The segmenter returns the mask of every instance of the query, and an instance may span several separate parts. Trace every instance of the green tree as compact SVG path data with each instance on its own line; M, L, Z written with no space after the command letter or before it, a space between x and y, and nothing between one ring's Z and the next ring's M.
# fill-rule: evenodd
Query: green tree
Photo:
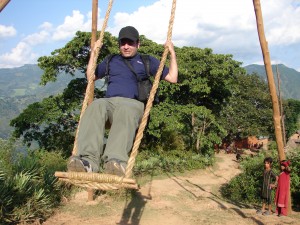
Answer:
M41 84L44 85L48 82L54 82L59 74L63 74L65 73L74 76L75 71L79 71L85 74L87 66L87 63L90 57L90 44L91 36L90 32L82 32L78 31L75 37L62 48L54 50L51 54L51 56L43 56L38 59L38 64L40 68L44 70L41 80ZM109 33L105 33L104 46L101 50L98 60L102 60L107 54L117 51L117 47L115 43L117 38L112 37Z
M30 105L17 117L10 122L11 126L15 127L13 135L18 138L22 137L25 143L29 145L36 141L40 147L49 150L63 149L67 156L70 154L74 140L74 133L77 126L81 106L87 83L85 78L72 80L62 94L45 98L40 102L36 102ZM73 76L77 70L84 73L90 56L90 33L82 32L77 32L75 37L65 47L53 51L50 56L40 57L38 60L40 68L44 70L41 80L41 84L44 85L49 82L55 82L58 75L65 74ZM117 39L108 33L105 33L104 45L97 61L101 61L107 54L118 53ZM144 36L141 36L142 47L140 52L145 53L148 49L152 49L151 54L159 58L157 54L161 55L163 51L163 46L146 39ZM103 97L103 90L96 89L95 98Z
M268 135L273 133L272 118L272 107L269 93L267 84L257 75L246 75L245 73L241 73L236 76L236 84L233 88L232 96L230 97L229 101L224 104L220 114L220 120L223 125L227 130L230 137L227 137L230 139L255 135Z
M157 137L165 130L169 132L171 128L180 133L180 137L184 142L187 148L195 149L198 152L213 151L213 143L220 143L226 132L219 123L217 119L224 102L228 101L232 93L232 88L235 84L235 78L238 74L243 72L239 62L233 60L231 55L223 55L213 54L211 49L201 49L193 47L184 47L176 50L180 76L178 85L171 85L163 83L160 87L160 99L164 99L162 103L152 110L148 132Z
M232 55L213 54L212 49L201 49L194 47L184 47L177 50L178 61L180 74L180 89L173 100L178 104L191 104L204 106L208 109L217 114L220 110L222 108L223 102L231 96L232 85L234 85L236 74L242 73L243 69L240 67L241 63L232 59Z
M241 63L232 59L232 55L213 54L212 49L201 49L193 47L176 48L179 71L179 83L175 85L162 81L159 87L160 103L154 106L151 111L149 123L143 142L148 146L154 144L162 147L166 141L163 137L166 133L173 137L177 136L181 146L172 146L172 148L192 149L205 154L212 151L214 143L220 143L222 139L227 133L219 119L221 111L228 102L239 84L235 81L239 75L246 72L240 67ZM40 146L48 150L63 149L69 155L74 139L74 132L77 125L80 110L86 84L85 78L73 80L62 94L46 98L42 101L31 105L21 113L18 117L11 121L11 125L15 127L14 136L23 137L26 144L36 140ZM78 70L84 73L90 56L90 33L77 32L75 37L65 47L53 51L50 56L39 57L39 65L44 71L40 84L56 81L57 76L61 74L68 74L73 75ZM149 40L141 35L141 46L139 50L141 54L149 54L159 58L163 54L164 47ZM97 61L103 60L106 55L118 52L117 38L105 32L104 44ZM96 98L103 96L103 90L96 90Z
M285 101L284 100L283 107L285 118L285 123L286 135L288 139L291 135L292 135L298 130L300 129L300 123L299 119L300 113L300 101L293 99L289 99Z

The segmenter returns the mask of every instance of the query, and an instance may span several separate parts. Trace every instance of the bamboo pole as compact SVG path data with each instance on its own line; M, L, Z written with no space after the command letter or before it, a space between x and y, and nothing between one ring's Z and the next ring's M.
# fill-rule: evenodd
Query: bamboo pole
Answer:
M282 99L281 92L281 84L280 73L278 67L278 63L276 66L277 79L278 83L278 94L280 109L281 120L282 130L283 142L285 148L286 145L286 137L285 128L284 115Z
M0 0L0 12L3 10L10 1L11 0Z
M92 23L91 40L91 49L93 49L96 41L97 39L97 30L98 12L98 0L92 0ZM88 188L87 191L88 197L88 201L93 201L94 199L94 190L90 188ZM93 94L89 99L88 102L88 104L92 103L94 96ZM92 88L93 90L95 85L94 81L91 85L93 86Z
M271 97L273 109L273 119L275 130L275 134L279 159L280 161L285 159L284 147L283 142L281 124L280 112L279 108L278 99L276 92L276 88L273 75L271 63L270 56L268 48L268 44L266 40L264 31L263 18L262 16L260 0L253 0L254 7L256 18L258 34L262 51L264 63L268 81L269 89Z
M260 0L253 0L254 8L256 17L257 27L259 38L263 56L265 68L267 76L273 108L273 117L275 130L275 134L279 159L279 161L284 160L286 159L284 151L283 136L282 132L281 119L280 111L278 102L278 98L276 92L276 88L274 80L269 52L268 48L268 44L266 40L264 32L263 19L262 15L261 8ZM291 213L292 209L291 204L291 194L289 194L288 213Z
M98 14L98 0L93 0L92 3L92 25L91 42L91 49L93 49L96 41L97 39L97 30Z

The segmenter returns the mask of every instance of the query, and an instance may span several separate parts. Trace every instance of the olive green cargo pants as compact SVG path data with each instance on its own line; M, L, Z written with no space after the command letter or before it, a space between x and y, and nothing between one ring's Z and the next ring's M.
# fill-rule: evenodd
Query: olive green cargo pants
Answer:
M119 97L113 97L111 98L103 98L95 100L88 106L83 115L80 122L77 143L77 155L86 160L90 163L94 172L98 172L101 156L105 163L106 162L112 159L116 159L122 162L128 162L128 154L131 150L137 129L144 112L144 104L141 102L134 99ZM103 149L104 145L105 126L107 119L111 124L111 128L110 128L106 144L105 150Z

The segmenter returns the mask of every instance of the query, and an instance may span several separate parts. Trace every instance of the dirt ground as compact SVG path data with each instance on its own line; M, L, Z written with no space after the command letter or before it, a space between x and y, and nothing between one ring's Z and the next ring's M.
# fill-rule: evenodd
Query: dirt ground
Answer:
M169 174L164 178L159 178L155 177L148 180L145 185L141 185L141 189L137 192L130 192L117 198L105 195L101 195L91 202L87 202L87 191L82 191L76 194L73 199L66 203L49 219L43 225L89 225L99 224L108 225L114 225L118 224L123 225L199 225L199 224L212 225L300 225L300 212L293 212L287 217L277 217L275 214L270 216L256 215L256 208L236 203L230 203L223 199L219 192L220 187L240 172L239 167L239 163L235 161L235 154L226 154L222 153L216 154L217 160L216 166L203 170L195 171L179 175ZM135 195L132 199L130 194Z

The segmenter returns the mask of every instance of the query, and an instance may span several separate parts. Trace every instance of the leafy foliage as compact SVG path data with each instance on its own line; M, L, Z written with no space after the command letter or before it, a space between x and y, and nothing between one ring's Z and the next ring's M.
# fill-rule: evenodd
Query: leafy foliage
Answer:
M199 169L204 168L213 164L214 162L214 157L203 156L196 153L192 151L172 150L168 151L163 151L162 149L156 150L153 149L152 151L143 151L137 156L137 160L136 164L134 168L134 174L137 176L142 176L146 174L151 175L157 175L163 173L169 173L182 172L188 170Z
M212 49L201 49L193 47L176 48L177 59L179 67L179 83L175 85L162 81L159 88L160 103L152 108L148 127L143 142L142 149L164 146L167 150L176 135L182 150L190 149L204 155L212 155L214 144L219 144L225 136L233 132L238 133L243 124L243 134L259 134L270 130L269 116L270 106L267 101L264 83L254 77L247 78L245 70L240 67L241 63L232 59L232 55L213 54ZM46 98L41 102L32 104L17 117L11 121L11 125L15 127L14 137L23 137L25 142L29 144L35 140L45 150L63 149L66 155L70 154L74 139L74 132L77 125L81 103L83 98L86 85L85 79L75 79L68 86L62 94ZM85 72L90 52L90 33L82 32L77 32L75 37L65 47L53 51L50 56L39 57L39 65L44 71L42 78L42 85L56 80L58 74L74 75L75 71ZM158 58L162 55L164 49L162 45L157 44L141 35L141 46L139 50L140 54L149 54ZM106 55L118 52L117 39L105 32L104 44L97 59L99 63ZM233 113L239 113L237 122L231 125ZM102 90L96 90L96 97L101 97L103 94Z
M285 123L286 135L288 139L291 135L292 135L298 130L300 129L300 101L292 99L287 99L289 100L284 101L283 106L285 118Z
M83 73L85 73L90 56L90 48L91 32L82 32L78 31L73 39L68 43L63 48L54 50L51 54L51 56L43 56L38 59L38 64L40 68L44 70L44 73L41 80L41 84L45 85L49 81L53 82L57 80L57 75L63 72L70 75L74 76L75 72L78 70ZM107 54L118 51L113 49L117 47L117 45L112 43L117 43L116 38L112 36L106 31L104 40L103 47L98 58L99 62L104 59Z
M293 205L299 209L300 209L300 167L300 147L299 147L290 151L287 155L288 159L292 160L291 161L291 192L292 200Z
M0 140L1 144L0 153L1 158L0 169L0 224L15 224L31 222L38 220L43 220L49 216L53 211L53 208L59 204L62 196L67 194L67 187L59 184L54 176L54 171L59 170L65 170L66 164L60 153L56 152L49 153L45 151L41 151L31 152L26 156L16 152L13 145L9 141Z
M256 203L260 203L261 190L263 179L262 175L264 167L263 166L264 154L260 154L254 158L249 157L244 160L242 164L243 173L235 177L227 184L222 187L221 190L223 196L231 200L236 202L249 203L255 204Z
M267 84L260 78L256 75L251 75L239 74L236 78L236 84L234 87L233 93L229 100L224 106L221 112L221 120L224 127L228 127L230 129L229 132L232 136L237 137L243 137L255 135L262 135L267 136L273 133L272 124L272 105L269 94Z
M195 149L199 153L211 155L213 148L213 143L221 143L221 137L224 133L224 130L220 127L211 111L202 106L196 106L191 104L185 105L173 105L166 103L160 104L152 110L151 115L155 115L155 121L151 120L148 132L159 140L161 140L160 144L164 146L168 143L174 143L174 136L184 144L180 146L182 150L187 149ZM201 147L196 148L196 142L201 143ZM169 135L176 131L177 135ZM171 137L171 140L167 139Z

